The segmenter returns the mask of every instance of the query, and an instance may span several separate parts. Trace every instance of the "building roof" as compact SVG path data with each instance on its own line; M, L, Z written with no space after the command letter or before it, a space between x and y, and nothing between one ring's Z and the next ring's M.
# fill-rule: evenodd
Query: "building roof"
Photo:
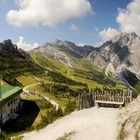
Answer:
M17 86L16 87L7 85L8 86L1 86L0 93L0 102L15 94L22 90L23 89Z

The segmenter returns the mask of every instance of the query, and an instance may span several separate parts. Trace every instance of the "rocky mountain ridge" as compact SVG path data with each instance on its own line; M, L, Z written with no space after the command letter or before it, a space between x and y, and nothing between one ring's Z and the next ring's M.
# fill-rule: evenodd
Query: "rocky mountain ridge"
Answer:
M30 55L25 51L20 48L17 47L17 45L13 44L11 40L10 39L6 39L8 40L4 40L1 44L0 42L0 50L1 56L0 57L1 57L7 54L7 55L11 55L19 57L23 59L27 59L32 61L32 59Z
M67 66L69 66L76 69L82 69L78 65L79 62L82 66L84 62L83 59L86 59L86 63L88 63L92 66L98 67L100 69L105 69L105 74L108 76L112 76L117 77L129 85L129 87L134 87L137 82L140 78L139 79L140 69L140 54L139 56L140 48L140 37L135 33L127 33L123 32L115 36L110 40L102 44L100 47L96 48L92 46L83 46L83 47L75 45L74 43L67 41L55 40L54 42L50 43L46 43L45 45L32 50L32 52L38 53L42 53L42 55L49 55L53 57L53 58Z
M25 72L30 72L32 73L42 71L42 70L38 65L34 63L34 61L28 53L21 49L16 46L18 45L14 45L10 39L8 39L0 43L0 74L4 75L3 76L3 79L7 82L12 85L18 84L15 78L16 75L19 75L24 73Z
M92 51L89 56L88 56L93 65L97 65L96 66L101 68L105 68L105 71L106 75L116 76L120 78L122 80L126 82L129 86L133 87L138 80L139 79L140 69L140 56L139 54L140 50L139 45L140 47L140 37L139 37L134 33L125 33L123 32L114 37L110 40L106 42L98 48Z
M55 40L55 41L51 43L47 43L44 45L33 50L32 51L32 52L41 53L52 56L53 57L57 60L65 65L69 66L73 68L77 67L76 66L74 63L73 59L77 59L87 57L89 54L94 48L91 46L86 46L80 47L82 46L77 46L77 45L69 41L67 41Z

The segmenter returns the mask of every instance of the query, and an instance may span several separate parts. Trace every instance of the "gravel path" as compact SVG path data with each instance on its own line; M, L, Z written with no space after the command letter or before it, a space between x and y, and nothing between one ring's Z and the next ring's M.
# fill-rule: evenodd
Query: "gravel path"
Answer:
M76 132L72 135L72 136L71 140L114 140L116 139L117 131L117 125L118 121L117 118L119 109L109 108L98 108L94 107L92 108L74 112L71 114L58 120L53 123L49 125L45 128L37 132L36 131L29 133L24 134L24 136L23 140L55 140L60 137L67 133L74 131Z

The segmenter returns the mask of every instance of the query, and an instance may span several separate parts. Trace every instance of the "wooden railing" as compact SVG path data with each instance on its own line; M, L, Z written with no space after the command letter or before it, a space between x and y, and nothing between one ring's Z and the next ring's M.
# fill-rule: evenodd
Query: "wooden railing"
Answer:
M122 106L123 105L132 101L132 91L128 89L129 90L123 91L112 91L114 92L103 90L100 91L96 90L97 91L91 90L91 92L89 93L83 93L78 96L78 109L80 110L86 108L92 107L99 104L118 105Z

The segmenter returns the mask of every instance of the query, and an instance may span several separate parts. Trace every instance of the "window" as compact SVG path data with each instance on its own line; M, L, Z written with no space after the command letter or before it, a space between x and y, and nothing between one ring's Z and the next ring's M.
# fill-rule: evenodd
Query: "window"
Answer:
M13 114L13 109L11 109L11 114Z

